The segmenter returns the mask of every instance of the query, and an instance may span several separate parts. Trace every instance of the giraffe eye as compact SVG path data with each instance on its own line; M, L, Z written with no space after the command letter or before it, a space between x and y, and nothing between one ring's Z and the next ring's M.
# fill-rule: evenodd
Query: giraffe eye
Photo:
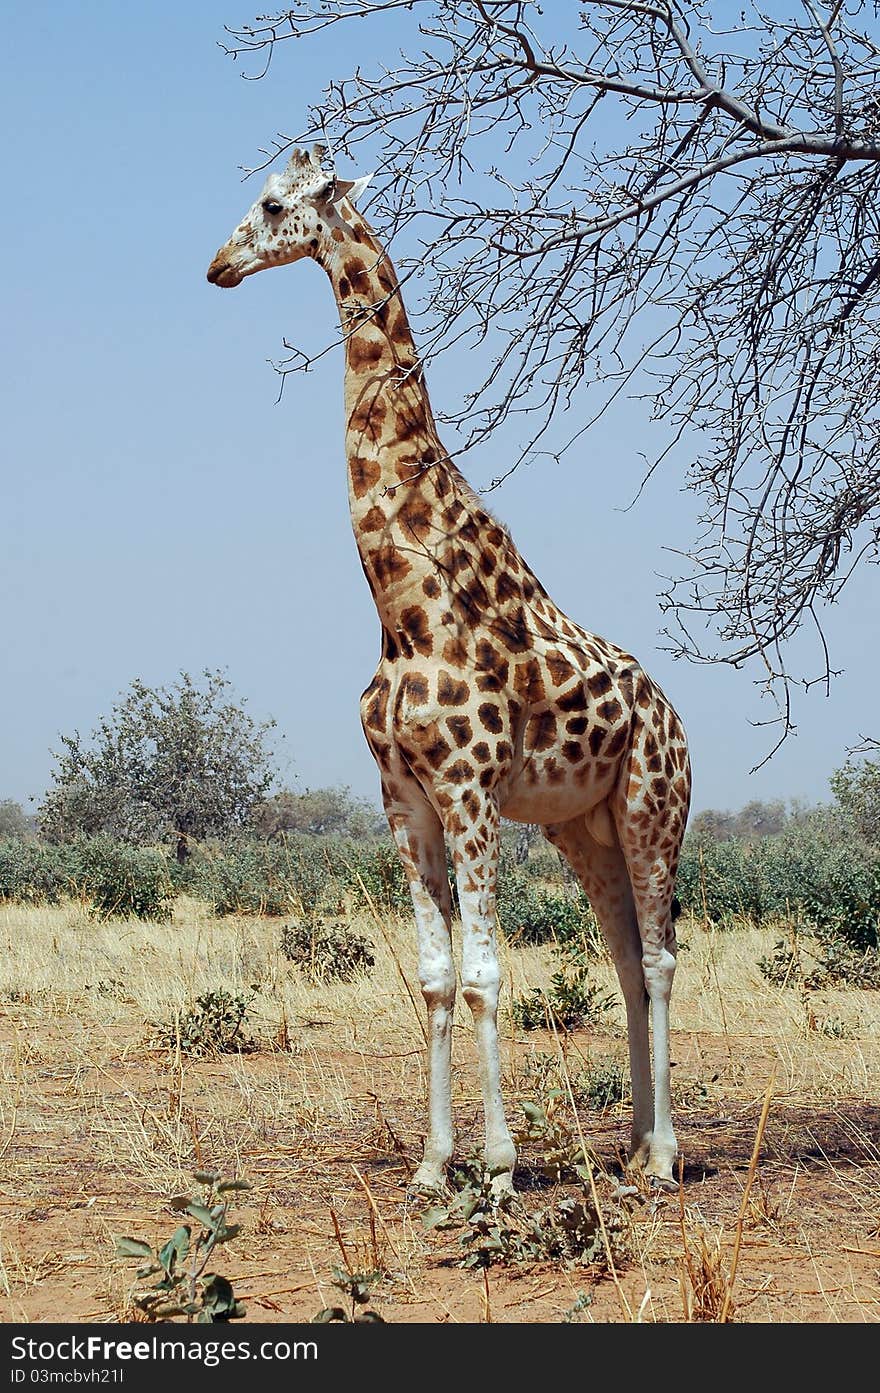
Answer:
M263 209L267 214L276 215L283 211L283 205L275 199L268 199L262 202Z

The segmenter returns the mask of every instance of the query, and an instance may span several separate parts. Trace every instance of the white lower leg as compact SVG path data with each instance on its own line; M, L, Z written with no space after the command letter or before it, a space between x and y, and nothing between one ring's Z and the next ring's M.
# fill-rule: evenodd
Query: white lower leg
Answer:
M451 990L448 986L438 993L423 989L428 1009L429 1033L428 1066L428 1106L429 1128L425 1143L423 1160L414 1177L414 1185L429 1188L440 1188L444 1184L446 1167L453 1152L453 1136L451 1104L451 1039L454 992L454 983Z
M423 1160L412 1182L419 1188L439 1189L445 1183L445 1169L452 1155L453 1139L451 1104L451 1035L456 983L451 943L451 896L446 867L442 827L427 801L409 809L385 802L389 820L408 877L417 926L420 983L428 1014L428 1127Z
M428 1108L429 1124L423 1159L414 1179L416 1186L439 1189L445 1183L445 1171L453 1150L453 1136L451 1098L451 1042L456 983L449 927L442 914L435 911L416 893L420 983L428 1014Z
M673 1167L677 1154L677 1144L672 1125L671 1108L671 1074L669 1040L669 1004L675 968L675 956L664 948L644 959L645 979L651 1004L654 1062L654 1124L647 1169L650 1174L663 1181L674 1182Z
M638 978L631 989L621 979L625 997L633 1107L630 1149L630 1159L645 1165L648 1160L654 1128L655 1105L652 1082L648 1025L648 1006L640 964Z
M485 1160L487 1168L494 1175L493 1188L497 1191L512 1189L512 1175L516 1159L516 1150L507 1124L501 1090L497 1021L500 975L493 931L484 929L480 931L465 927L462 968L462 988L473 1016L478 1063L485 1117ZM467 910L463 904L463 919Z

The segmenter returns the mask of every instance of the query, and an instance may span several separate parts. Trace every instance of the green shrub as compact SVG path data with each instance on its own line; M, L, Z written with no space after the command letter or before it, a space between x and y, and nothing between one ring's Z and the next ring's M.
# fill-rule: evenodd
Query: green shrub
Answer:
M392 840L363 843L347 841L334 842L327 850L328 862L341 887L351 891L363 904L366 892L376 909L407 913L413 908L408 883L398 851Z
M579 889L572 895L563 890L558 892L541 887L526 873L519 869L501 869L496 894L496 905L499 922L506 937L511 941L522 944L540 944L550 942L581 942L595 953L600 940L598 926L587 899Z
M378 908L409 907L411 900L396 850L390 844L363 847L345 840L294 835L263 843L246 839L194 858L195 864L192 892L201 895L214 905L215 912L222 915L235 913L280 916L296 913L310 919L324 912L339 912L348 891L364 898L357 877L359 873Z
M588 967L566 965L552 976L549 991L535 988L528 995L514 999L510 1010L515 1024L525 1030L548 1028L554 1023L558 1029L566 1031L600 1023L606 1014L616 1005L615 996L606 994L590 980Z
M195 858L193 893L203 895L220 915L240 913L270 916L281 916L296 911L312 916L329 898L339 897L339 888L330 874L324 853L309 843L292 838L263 843L252 840L244 840L230 844L214 853L204 853Z
M880 917L880 856L875 849L853 837L842 838L832 821L818 817L752 844L734 839L721 842L686 840L675 888L684 908L721 926L739 914L759 925L771 918L797 916L814 928L838 938L860 951L877 946Z
M629 1075L622 1064L613 1059L594 1064L579 1079L579 1095L587 1106L597 1111L606 1111L627 1098L631 1090Z
M374 946L368 939L343 922L325 924L322 920L315 920L300 924L286 925L282 931L280 946L284 956L301 968L307 977L314 981L333 979L347 981L360 973L366 973L375 963Z
M166 921L171 917L173 893L167 857L160 851L132 847L107 837L97 837L82 840L71 844L76 888L91 901L95 913L102 918L116 917Z
M162 852L131 847L106 837L80 839L59 845L44 845L35 841L17 840L0 842L0 899L27 904L54 904L71 894L90 901L95 912L102 917L119 916L164 921L170 917L173 892L167 860Z
M856 950L844 939L827 934L810 935L808 943L795 931L790 939L776 940L771 957L759 959L758 966L763 976L777 987L800 987L807 991L835 988L853 988L880 990L880 952L876 949Z
M12 838L0 841L0 900L32 905L55 904L71 892L74 873L74 858L71 846L46 846L32 840Z
M280 916L290 912L296 905L295 889L280 859L277 848L263 846L254 842L246 842L230 847L218 855L199 857L192 885L192 892L208 900L217 915L246 914Z
M546 1122L539 1121L540 1105L532 1109L523 1104L530 1125L549 1157L544 1173L557 1178L562 1170L581 1181L581 1196L566 1195L549 1206L530 1213L509 1194L497 1195L481 1160L474 1156L450 1170L447 1191L421 1213L425 1229L463 1229L459 1242L464 1254L458 1265L467 1269L484 1269L494 1264L533 1264L540 1262L593 1265L601 1270L610 1261L623 1261L630 1254L626 1238L628 1216L616 1194L604 1197L601 1214L596 1199L596 1182L590 1178L593 1169L579 1144L562 1123L551 1123L548 1137Z
M180 1195L170 1197L167 1204L170 1209L197 1221L194 1229L192 1223L180 1225L161 1249L137 1237L119 1235L114 1240L118 1257L137 1260L140 1264L136 1274L139 1282L155 1277L151 1287L134 1293L132 1300L146 1322L166 1322L182 1316L189 1323L224 1323L245 1317L246 1309L235 1297L231 1281L220 1274L206 1272L206 1266L218 1246L235 1238L241 1232L241 1225L227 1223L231 1193L251 1190L250 1183L242 1179L224 1179L219 1173L196 1172L194 1179L205 1187L202 1196Z
M181 1051L196 1057L210 1053L237 1053L254 1049L254 1042L243 1034L242 1026L257 990L253 989L248 997L223 990L209 991L197 997L193 1006L177 1015L173 1021L159 1026L155 1044L170 1049L177 1048L178 1042Z

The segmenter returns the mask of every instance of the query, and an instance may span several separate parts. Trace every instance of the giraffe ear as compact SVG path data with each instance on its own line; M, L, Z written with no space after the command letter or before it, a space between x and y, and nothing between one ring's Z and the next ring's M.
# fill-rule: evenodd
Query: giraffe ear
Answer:
M352 203L356 203L373 178L373 173L352 181L337 179L332 198L333 203L337 203L346 196Z

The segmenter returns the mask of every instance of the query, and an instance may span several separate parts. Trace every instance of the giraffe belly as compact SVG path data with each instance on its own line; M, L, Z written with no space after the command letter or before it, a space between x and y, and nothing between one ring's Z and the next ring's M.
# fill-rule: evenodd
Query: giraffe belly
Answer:
M589 812L605 801L614 786L617 771L603 772L601 777L574 777L566 772L561 779L556 775L565 772L552 765L547 771L529 761L517 777L511 779L500 803L501 814L512 821L541 824L564 822Z

